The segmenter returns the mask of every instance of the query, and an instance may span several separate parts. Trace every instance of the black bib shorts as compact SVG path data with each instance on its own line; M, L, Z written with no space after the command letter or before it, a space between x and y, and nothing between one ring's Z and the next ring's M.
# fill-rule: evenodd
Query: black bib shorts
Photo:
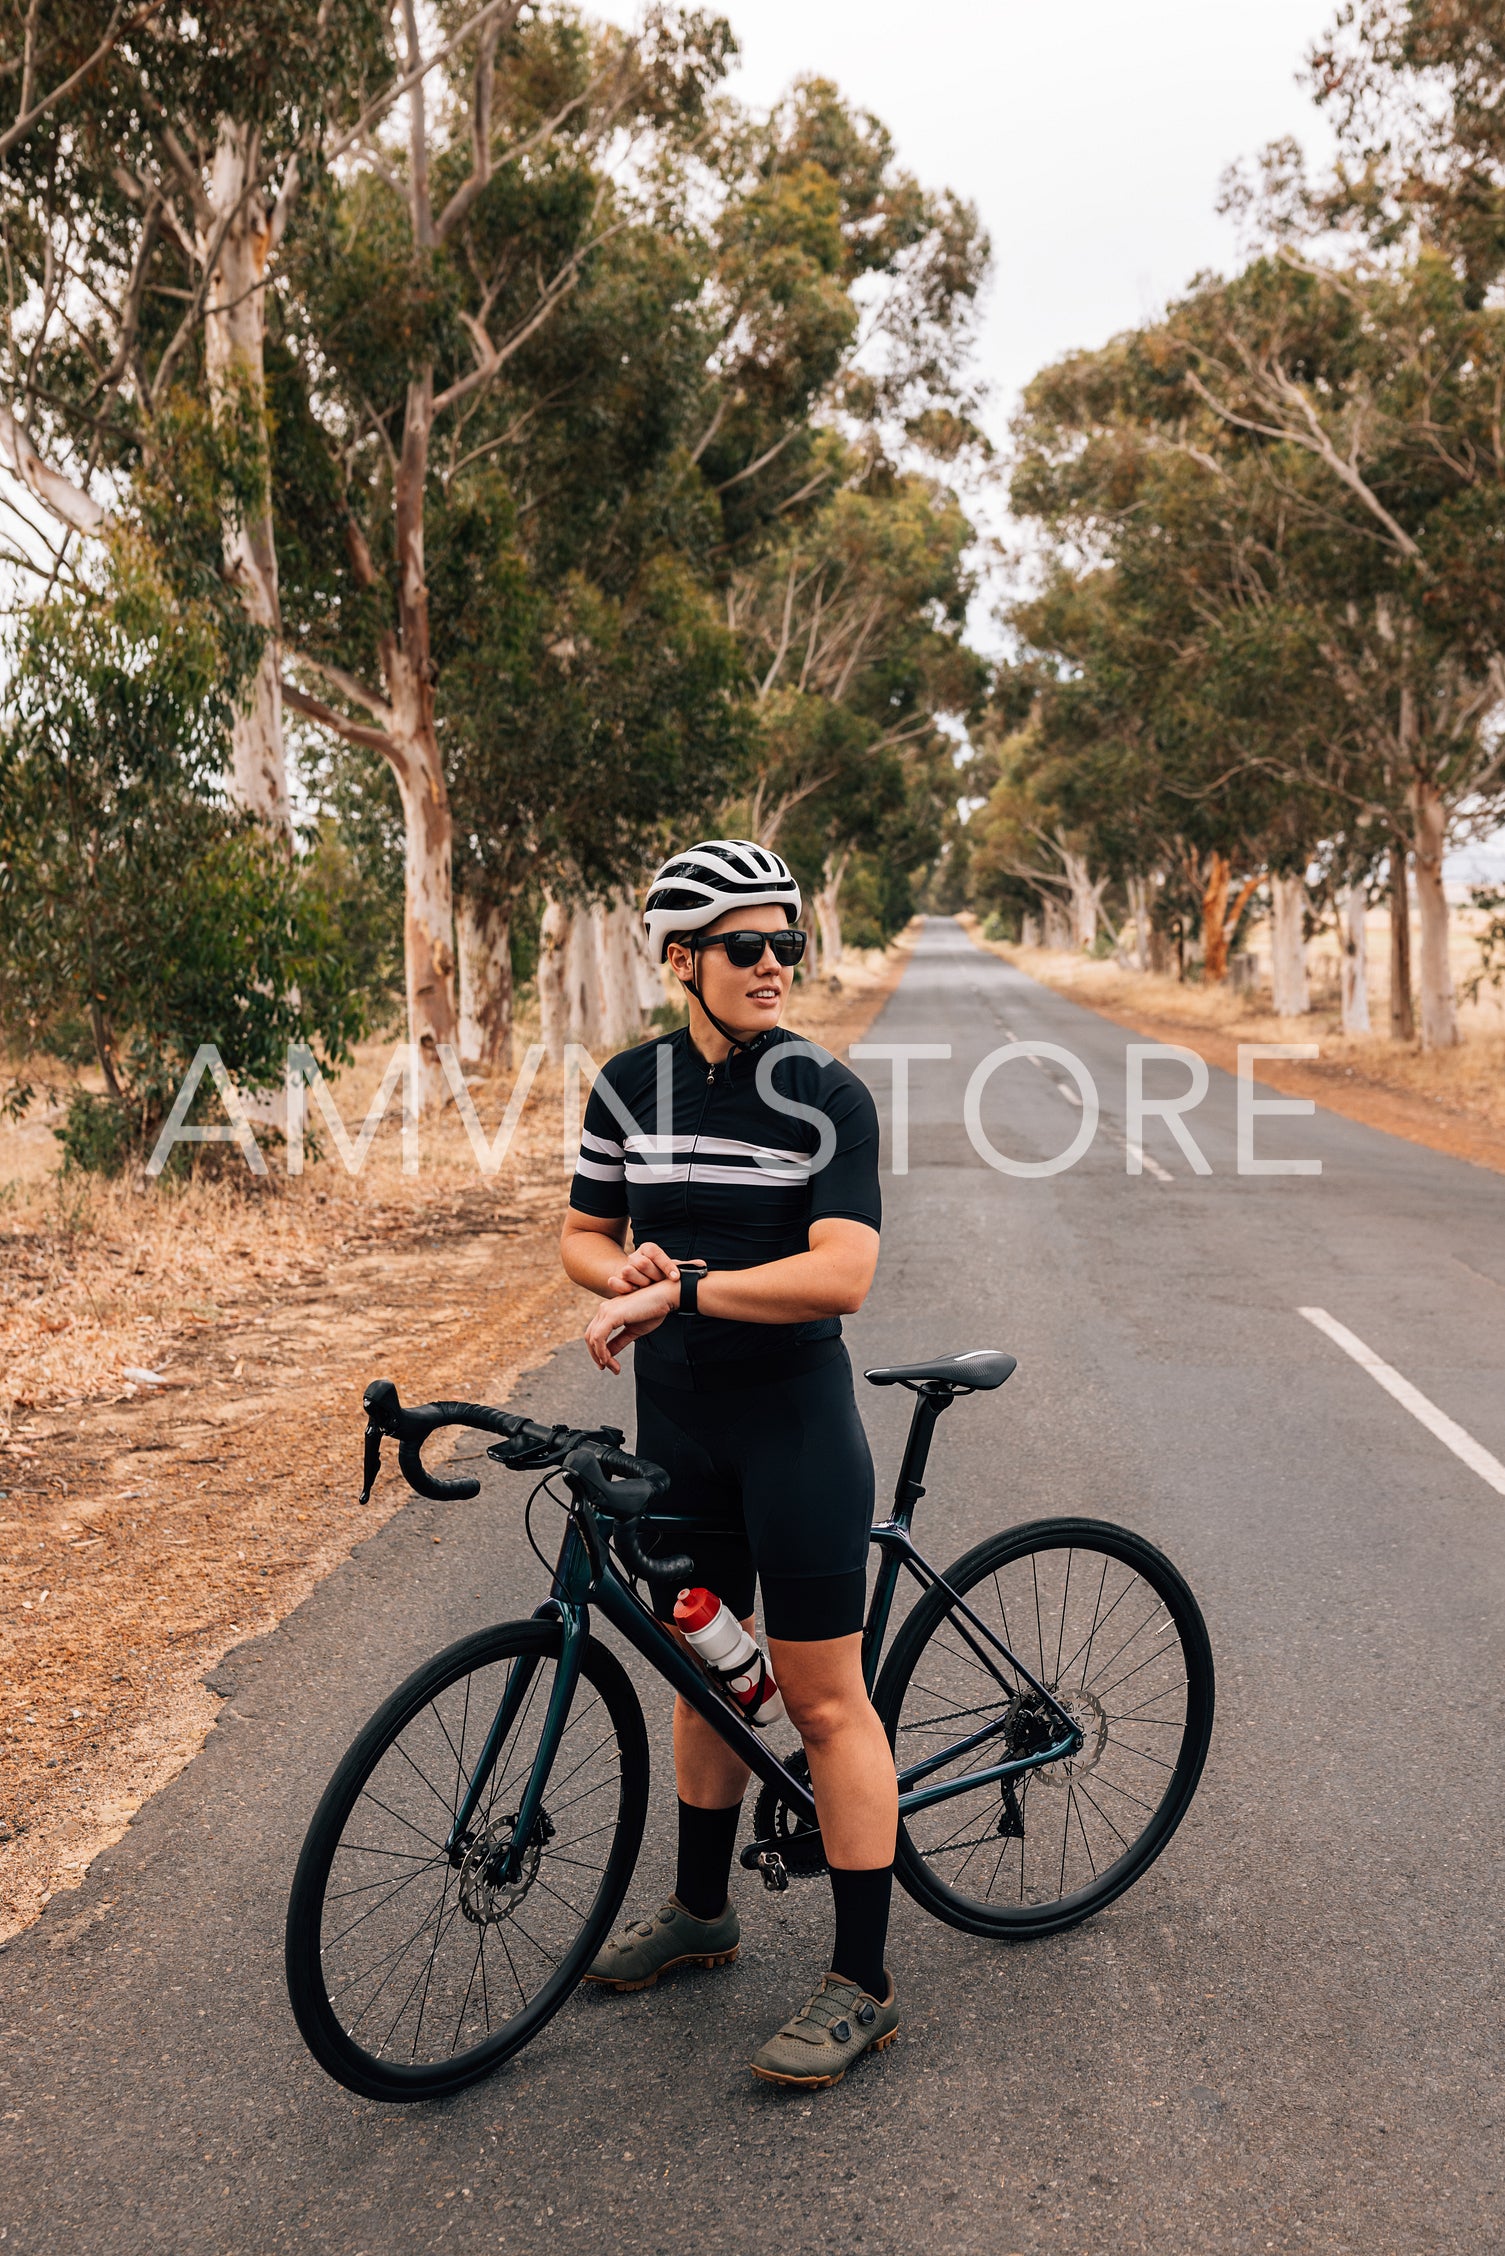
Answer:
M706 1523L704 1529L667 1529L648 1541L649 1551L688 1553L696 1562L696 1581L715 1591L740 1619L753 1614L755 1581L761 1586L764 1629L773 1638L810 1642L861 1630L865 1604L867 1551L875 1494L873 1462L855 1400L851 1364L839 1338L798 1352L801 1362L773 1376L720 1391L661 1384L644 1375L645 1359L638 1350L636 1453L663 1466L671 1476L665 1509ZM653 1584L654 1611L670 1619L678 1585Z

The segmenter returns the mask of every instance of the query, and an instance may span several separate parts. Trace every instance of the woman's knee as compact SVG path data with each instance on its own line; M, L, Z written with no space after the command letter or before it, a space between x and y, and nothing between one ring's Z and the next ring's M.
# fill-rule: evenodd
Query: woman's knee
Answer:
M791 1722L805 1743L820 1745L838 1738L871 1710L863 1684L833 1686L828 1683L803 1684L798 1679L781 1676L779 1682L785 1706Z

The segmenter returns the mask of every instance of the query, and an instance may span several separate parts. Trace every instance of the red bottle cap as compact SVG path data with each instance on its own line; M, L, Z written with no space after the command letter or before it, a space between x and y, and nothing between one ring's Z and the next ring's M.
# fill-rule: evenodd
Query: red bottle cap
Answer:
M722 1603L714 1592L701 1587L683 1589L679 1594L674 1609L674 1619L677 1627L685 1631L699 1631L709 1626L715 1619Z

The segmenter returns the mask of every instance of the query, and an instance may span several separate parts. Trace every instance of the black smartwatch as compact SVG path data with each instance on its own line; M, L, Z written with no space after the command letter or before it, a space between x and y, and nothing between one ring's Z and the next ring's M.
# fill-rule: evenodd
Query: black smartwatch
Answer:
M702 1260L691 1263L678 1262L680 1297L678 1312L682 1315L698 1313L698 1288L706 1272L706 1265Z

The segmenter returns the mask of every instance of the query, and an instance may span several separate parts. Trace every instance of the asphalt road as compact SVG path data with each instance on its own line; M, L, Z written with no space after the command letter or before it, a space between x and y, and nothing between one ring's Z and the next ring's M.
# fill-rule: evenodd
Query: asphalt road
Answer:
M891 1952L906 2013L901 2043L830 2093L801 2100L754 2084L746 2058L825 1964L829 1898L818 1880L776 1898L740 1879L746 1943L736 1967L622 2001L579 1994L527 2052L454 2102L402 2111L353 2100L312 2066L287 2014L279 1965L283 1905L302 1830L338 1753L382 1693L428 1652L488 1620L531 1611L544 1579L520 1539L521 1483L491 1470L477 1504L403 1511L274 1634L221 1664L235 1688L205 1749L71 1894L0 1956L0 2243L6 2256L534 2250L768 2252L799 2248L1113 2256L1332 2249L1393 2256L1505 2246L1500 2217L1501 1623L1505 1618L1505 1501L1297 1312L1325 1307L1489 1450L1505 1458L1505 1205L1500 1178L1325 1114L1257 1122L1260 1153L1321 1158L1320 1177L1237 1173L1234 1083L1217 1073L1193 1124L1212 1171L1197 1177L1161 1125L1144 1142L1165 1177L1125 1171L1125 1032L1039 988L934 920L870 1041L951 1042L953 1059L914 1066L909 1174L888 1180L884 1257L868 1308L848 1329L858 1364L997 1344L1021 1361L1005 1391L956 1406L941 1427L916 1533L943 1559L995 1526L1045 1510L1106 1512L1167 1548L1203 1599L1219 1664L1219 1718L1203 1789L1171 1850L1122 1902L1067 1938L1010 1949L951 1932L900 1898ZM1068 1173L1021 1181L981 1162L961 1122L968 1075L1007 1033L1064 1044L1090 1068L1103 1101L1096 1142ZM990 1084L982 1119L997 1144L1026 1159L1059 1152L1079 1124L1057 1068L1015 1061ZM626 1394L567 1349L515 1398L536 1416L602 1418ZM672 1787L657 1710L654 1809L635 1894L651 1904L668 1881ZM881 1468L894 1466L905 1401L875 1393L865 1406ZM867 1066L885 1104L889 1067Z

